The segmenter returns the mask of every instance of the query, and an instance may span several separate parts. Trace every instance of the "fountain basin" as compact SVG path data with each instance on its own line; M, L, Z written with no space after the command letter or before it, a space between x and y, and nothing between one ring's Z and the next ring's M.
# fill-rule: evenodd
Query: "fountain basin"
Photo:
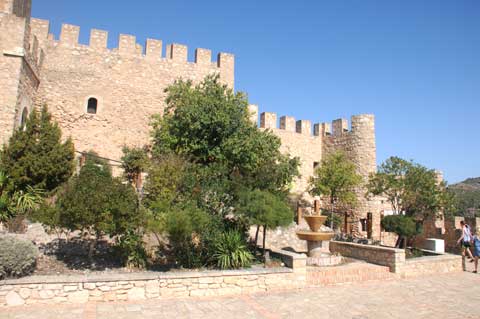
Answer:
M303 231L297 231L296 233L298 238L302 240L311 241L329 241L334 236L334 232L323 232Z
M303 217L308 224L310 228L313 232L318 232L321 227L324 223L327 218L327 216L319 215L312 215L308 216L303 216Z

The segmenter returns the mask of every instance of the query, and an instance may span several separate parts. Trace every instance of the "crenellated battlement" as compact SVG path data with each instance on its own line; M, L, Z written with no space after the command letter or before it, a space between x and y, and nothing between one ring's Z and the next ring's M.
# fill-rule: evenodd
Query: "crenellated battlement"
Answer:
M46 20L31 18L31 34L37 38L41 46L48 44L57 45L61 47L72 48L86 48L94 52L103 53L108 52L122 56L144 58L153 61L171 60L173 62L184 63L188 63L188 47L184 45L175 43L166 45L165 50L165 56L163 53L163 41L155 39L147 39L144 46L137 43L135 35L120 34L118 38L118 47L110 49L107 47L108 39L108 31L94 29L90 30L89 45L79 44L80 27L75 25L67 24L62 24L60 35L58 41L50 31L50 22ZM200 48L196 48L193 63L205 66L213 65L219 68L233 68L234 58L232 54L220 52L217 56L217 60L212 62L212 54L211 50Z
M260 128L267 129L275 129L287 131L304 135L317 137L318 136L328 136L337 137L347 135L353 132L358 132L362 127L362 123L366 120L373 121L373 115L365 114L355 115L351 117L352 128L349 130L348 120L343 118L336 119L331 122L315 123L313 126L313 133L312 131L311 120L297 120L291 116L281 116L278 121L278 117L276 113L268 112L262 112L260 115ZM253 123L258 123L258 105L249 105L250 118Z

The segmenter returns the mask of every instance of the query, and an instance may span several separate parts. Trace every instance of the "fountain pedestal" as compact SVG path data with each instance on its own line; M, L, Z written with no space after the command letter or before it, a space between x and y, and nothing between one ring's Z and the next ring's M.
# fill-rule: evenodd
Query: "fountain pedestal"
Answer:
M307 265L329 266L338 264L342 262L342 257L330 254L329 249L329 241L335 234L331 231L322 231L320 230L327 217L320 215L313 215L309 216L304 216L304 218L307 222L311 230L304 230L296 232L298 238L307 241L308 256L307 261Z

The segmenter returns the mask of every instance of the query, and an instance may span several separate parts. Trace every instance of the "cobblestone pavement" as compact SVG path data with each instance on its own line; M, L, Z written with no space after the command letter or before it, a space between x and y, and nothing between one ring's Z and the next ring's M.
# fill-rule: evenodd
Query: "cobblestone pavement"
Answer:
M343 318L367 319L376 318L463 318L480 318L480 275L465 272L461 273L425 277L413 279L378 282L367 282L329 287L313 288L228 297L192 298L151 300L133 303L90 303L85 305L57 306L37 306L0 309L0 319L58 319L62 318L71 319L120 319L153 318L157 319L202 318L228 319L247 318Z

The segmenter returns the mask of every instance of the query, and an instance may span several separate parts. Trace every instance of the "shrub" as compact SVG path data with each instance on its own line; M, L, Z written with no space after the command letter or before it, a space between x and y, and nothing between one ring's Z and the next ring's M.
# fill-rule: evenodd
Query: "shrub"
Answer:
M209 239L213 232L215 232L215 227L212 226L213 222L213 217L197 207L192 203L183 208L177 207L172 207L172 211L169 212L166 217L166 228L173 255L178 265L187 268L195 268L204 266L208 263L209 257Z
M221 234L218 238L217 242L215 246L215 250L214 258L215 258L217 267L221 269L235 269L242 268L250 266L253 259L253 255L248 250L244 240L239 232L234 230L232 230Z
M0 279L8 277L20 277L28 275L34 271L36 264L36 259L38 255L38 249L30 242L21 240L11 236L0 236Z
M403 215L391 215L383 218L381 224L384 229L388 232L392 232L396 233L399 237L395 246L398 247L405 246L407 239L417 234L417 229L418 231L417 225L414 219L410 217Z
M124 265L128 268L146 268L147 264L147 254L143 244L143 240L142 235L137 232L130 230L125 234L119 237L117 243L116 247L118 254Z

